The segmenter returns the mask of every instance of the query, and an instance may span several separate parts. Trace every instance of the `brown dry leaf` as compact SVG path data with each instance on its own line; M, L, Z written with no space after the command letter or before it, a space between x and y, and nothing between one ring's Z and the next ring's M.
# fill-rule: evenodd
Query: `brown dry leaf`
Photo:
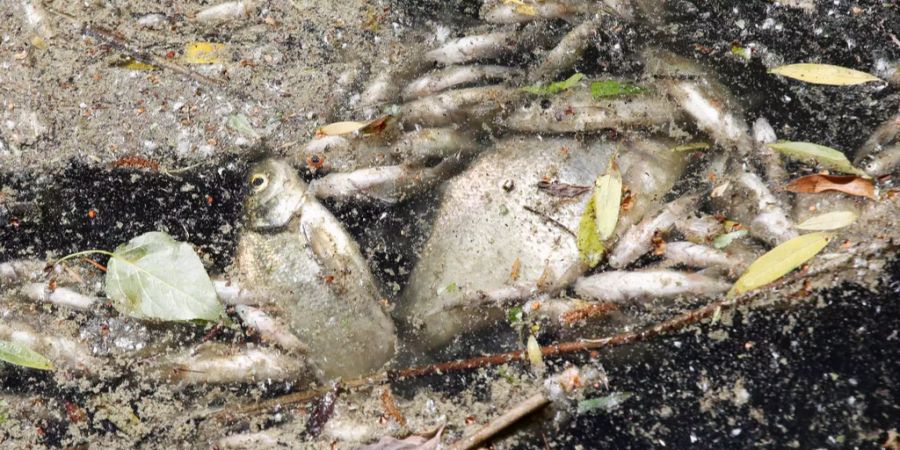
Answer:
M390 121L393 117L392 115L384 115L371 121L367 123L367 125L360 130L364 134L377 134L382 132L389 125Z
M510 275L509 276L509 280L514 282L518 280L520 276L521 266L521 260L517 257L513 263L511 267Z
M385 414L391 417L401 426L405 426L406 420L402 413L397 406L389 386L386 386L381 394L381 399Z
M817 174L797 178L786 185L785 189L791 192L802 193L819 193L825 191L839 191L851 195L861 196L873 199L875 199L874 189L874 185L871 180L866 179L856 176L842 176Z
M331 123L323 126L316 130L315 134L318 139L324 136L330 136L354 133L358 131L363 134L375 134L384 130L392 117L391 115L387 115L365 122L348 121Z
M662 233L658 229L653 235L651 239L651 245L653 249L653 255L660 256L664 254L666 249L666 242Z

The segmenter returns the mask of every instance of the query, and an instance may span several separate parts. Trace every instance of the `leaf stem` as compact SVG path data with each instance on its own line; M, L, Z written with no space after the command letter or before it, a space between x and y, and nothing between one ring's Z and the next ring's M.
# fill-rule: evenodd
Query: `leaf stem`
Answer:
M114 253L104 250L93 249L69 254L53 262L50 266L53 266L61 263L67 260L78 257L93 254L102 254L111 257L115 257Z

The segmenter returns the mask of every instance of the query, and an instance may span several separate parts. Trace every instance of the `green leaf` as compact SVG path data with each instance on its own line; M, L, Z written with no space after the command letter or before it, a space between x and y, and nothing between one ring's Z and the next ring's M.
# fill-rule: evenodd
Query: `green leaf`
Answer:
M800 266L820 252L829 242L831 235L824 232L818 232L799 236L779 245L755 260L735 283L729 292L727 297L732 297L768 284L780 278Z
M447 286L445 286L444 292L447 293L451 294L455 293L459 291L459 289L458 285L454 282L450 282Z
M840 86L853 85L882 80L870 74L839 66L824 64L802 63L782 66L769 70L769 73L776 74L806 82L814 84L819 84Z
M607 240L612 234L614 230L618 219L621 201L622 191L622 178L617 165L613 159L608 166L607 173L597 178L591 200L594 207L596 229L598 237L601 241Z
M581 400L577 406L577 415L594 412L600 410L608 412L614 410L628 399L634 395L629 392L614 392L603 397Z
M811 217L794 227L801 230L818 231L834 230L845 227L854 223L858 216L855 212L849 211L834 211Z
M176 241L163 232L149 232L135 238L124 245L118 247L109 261L106 276L106 291L116 309L123 314L142 319L177 320L181 321L198 320L215 321L224 314L224 308L218 300L216 293L200 259L189 244Z
M615 96L626 95L633 95L642 94L648 92L648 89L635 85L622 83L612 80L604 80L590 83L591 95L596 99Z
M228 116L226 122L226 126L229 128L234 130L246 138L256 139L260 138L260 134L254 128L247 117L243 114L235 114Z
M19 366L43 370L53 370L53 365L47 358L29 348L14 342L4 341L0 341L0 360Z
M578 84L585 76L583 73L577 73L566 79L567 80L551 83L546 86L537 85L521 88L526 92L538 95L550 95L559 93L568 89Z
M752 56L752 52L751 49L742 47L738 45L732 45L731 50L732 55L740 57L746 60L750 60Z
M605 248L597 232L597 228L595 224L594 201L588 201L579 223L576 242L580 257L590 268L596 267L602 259Z
M739 230L726 233L722 234L716 237L713 242L713 246L717 249L721 249L726 247L732 243L735 240L747 235L747 230Z
M846 173L851 173L862 177L869 178L867 174L861 170L853 166L843 153L837 150L824 146L812 143L804 142L779 142L777 143L769 144L769 147L793 159L808 163L816 163L826 168Z
M507 318L509 323L513 325L517 324L521 322L524 316L524 312L522 306L517 306L507 309Z

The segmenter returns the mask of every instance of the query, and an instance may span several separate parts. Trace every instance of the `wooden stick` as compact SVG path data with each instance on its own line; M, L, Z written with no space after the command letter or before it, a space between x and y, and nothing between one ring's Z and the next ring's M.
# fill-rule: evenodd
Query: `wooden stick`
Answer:
M668 332L675 331L714 315L717 311L747 303L757 296L761 291L754 291L738 297L722 300L682 314L645 329L622 333L606 338L568 342L541 347L542 356L549 357L619 346L643 341ZM342 390L349 390L383 384L388 382L431 375L470 370L526 360L523 349L510 352L403 369L377 373L370 376L342 382ZM221 421L230 421L237 417L281 407L303 404L327 393L329 389L322 388L290 394L234 408L220 410L208 416Z
M450 447L451 450L468 450L476 447L526 416L546 406L551 401L542 393L536 394L511 408L500 416L492 420L483 427L474 433L459 440Z

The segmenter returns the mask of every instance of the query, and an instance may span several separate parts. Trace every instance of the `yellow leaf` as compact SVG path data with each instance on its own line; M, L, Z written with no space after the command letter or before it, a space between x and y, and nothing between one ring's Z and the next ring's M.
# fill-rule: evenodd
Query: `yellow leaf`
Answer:
M123 61L118 62L113 64L114 67L122 68L130 70L143 71L152 71L158 69L155 66L138 61L130 58Z
M598 237L601 241L607 240L612 234L615 228L618 218L621 201L622 191L622 178L614 159L609 164L607 173L597 178L591 200L593 202L595 217L595 224Z
M861 170L853 166L843 153L835 149L817 144L806 142L785 142L767 144L770 148L779 152L793 159L809 163L811 162L816 163L826 168L846 173L850 173L869 178L867 174Z
M818 232L799 236L781 244L758 258L750 265L744 273L735 283L729 292L727 297L732 297L768 284L780 278L800 266L820 252L828 243L831 238L831 234L824 232Z
M597 228L595 224L595 212L593 200L589 200L587 204L580 220L577 232L576 243L581 259L591 268L596 267L602 259L604 251L604 246L597 232Z
M538 370L542 369L544 366L541 349L534 335L529 335L526 347L527 356L532 367Z
M804 64L793 64L781 66L770 70L769 72L809 83L842 86L860 84L873 81L882 81L881 79L870 74L839 66L824 64L802 63Z
M521 0L504 0L502 3L515 5L514 11L519 14L531 16L535 16L537 13L536 9L534 6L526 4Z
M353 133L358 131L362 134L376 134L381 132L392 123L393 116L389 115L385 115L369 121L363 122L347 121L331 123L317 129L315 133L316 137L331 136Z
M369 124L366 122L343 121L345 122L337 122L329 124L319 128L316 132L316 136L331 136L352 133L362 129Z
M802 230L819 231L832 230L842 228L853 224L859 215L851 211L836 211L815 216L810 218L795 226L795 228Z
M226 58L227 45L218 43L204 42L190 42L185 45L185 49L181 61L186 64L215 64L224 62Z

